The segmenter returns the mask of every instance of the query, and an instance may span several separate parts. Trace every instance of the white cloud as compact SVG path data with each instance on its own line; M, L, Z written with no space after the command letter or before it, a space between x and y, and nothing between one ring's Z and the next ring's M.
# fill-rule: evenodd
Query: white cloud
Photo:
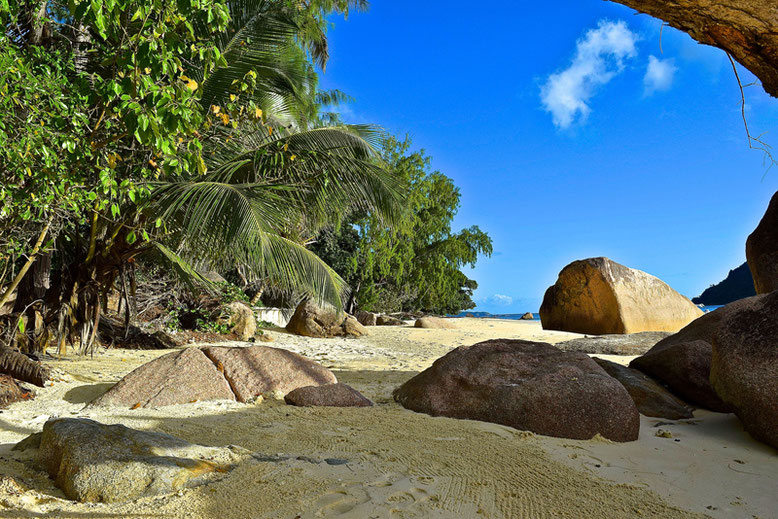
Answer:
M513 298L509 296L500 294L495 294L488 298L488 302L499 305L503 306L507 306L513 304Z
M552 114L554 123L557 127L568 128L578 116L585 118L591 110L587 103L596 92L597 87L606 84L616 75L624 69L624 60L635 56L638 36L629 29L624 21L616 22L601 20L596 29L591 29L577 43L575 55L569 67L557 73L550 75L541 89L541 99L544 109Z
M645 95L650 95L655 92L668 90L672 85L677 68L672 59L667 59L663 60L650 55L648 64L644 78L644 91Z

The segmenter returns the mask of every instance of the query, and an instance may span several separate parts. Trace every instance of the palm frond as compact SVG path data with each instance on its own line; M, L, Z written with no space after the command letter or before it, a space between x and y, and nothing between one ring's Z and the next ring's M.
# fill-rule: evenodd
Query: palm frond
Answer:
M293 111L305 94L306 84L315 80L315 72L296 39L300 31L293 12L281 2L266 0L230 0L228 4L231 18L230 28L219 36L216 43L225 61L206 77L201 77L202 85L201 104L205 107L222 104L234 90L235 82L243 80L250 71L256 74L257 85L253 93L254 101L266 111Z
M222 271L237 267L243 269L249 281L265 279L296 293L338 306L347 289L341 278L318 257L301 245L276 233L273 227L278 225L277 219L288 214L279 204L284 200L277 194L286 190L288 186L265 186L194 181L158 184L153 191L149 209L159 215L173 231L172 238L179 257L197 269Z

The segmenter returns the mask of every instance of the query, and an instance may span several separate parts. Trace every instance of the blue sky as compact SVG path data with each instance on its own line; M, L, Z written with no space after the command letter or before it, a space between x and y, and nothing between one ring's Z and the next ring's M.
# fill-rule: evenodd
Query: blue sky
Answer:
M691 298L745 260L745 239L759 221L772 194L778 190L778 168L766 172L762 153L748 149L740 109L740 91L725 53L700 45L684 34L666 26L660 35L661 22L622 6L599 0L561 0L546 9L533 2L498 1L479 11L470 1L418 2L407 0L373 0L370 11L339 20L330 32L331 58L321 86L344 90L357 100L344 111L346 121L375 123L398 135L411 134L416 148L424 148L433 158L433 167L452 178L462 191L462 203L454 228L478 225L493 237L495 255L482 259L468 275L478 281L477 309L498 313L537 311L545 291L568 262L586 257L604 256L655 275ZM748 122L754 135L766 132L763 139L778 147L778 100L768 97L759 85L746 88ZM740 67L743 84L755 79Z

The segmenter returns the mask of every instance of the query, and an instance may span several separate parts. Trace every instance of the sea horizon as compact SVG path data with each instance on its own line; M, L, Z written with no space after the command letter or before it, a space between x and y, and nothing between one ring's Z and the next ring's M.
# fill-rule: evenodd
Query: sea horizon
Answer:
M539 312L507 313L498 314L482 311L464 311L457 314L448 314L447 317L458 318L468 317L481 318L493 318L509 320L520 320L527 313L532 313L533 317L533 320L540 320L540 316ZM697 305L704 313L708 313L722 307L723 305Z

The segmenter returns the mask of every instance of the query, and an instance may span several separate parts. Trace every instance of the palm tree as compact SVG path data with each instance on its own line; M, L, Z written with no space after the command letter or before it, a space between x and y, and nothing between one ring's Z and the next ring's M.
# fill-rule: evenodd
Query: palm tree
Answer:
M366 6L361 0L313 0L293 6L282 0L228 0L231 24L216 40L222 59L211 71L195 61L189 62L186 72L197 89L202 112L209 114L201 130L203 167L197 172L168 174L148 183L149 193L106 216L95 211L88 222L72 224L69 239L57 239L60 268L47 295L47 323L57 322L60 348L68 337L77 337L83 353L93 345L109 289L118 285L125 298L129 298L133 261L142 254L158 253L189 283L208 285L197 270L238 267L250 279L261 279L295 293L339 306L347 287L337 274L303 245L321 228L357 208L376 212L391 223L399 211L400 185L379 158L383 134L371 126L324 126L316 110L342 95L318 93L316 66L326 64L327 50L322 9L347 10Z

